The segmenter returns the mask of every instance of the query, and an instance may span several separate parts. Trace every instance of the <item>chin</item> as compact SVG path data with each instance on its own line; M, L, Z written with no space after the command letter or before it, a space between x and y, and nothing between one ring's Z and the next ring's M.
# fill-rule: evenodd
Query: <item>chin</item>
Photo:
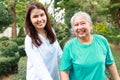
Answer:
M80 38L84 38L86 36L84 35L76 35Z

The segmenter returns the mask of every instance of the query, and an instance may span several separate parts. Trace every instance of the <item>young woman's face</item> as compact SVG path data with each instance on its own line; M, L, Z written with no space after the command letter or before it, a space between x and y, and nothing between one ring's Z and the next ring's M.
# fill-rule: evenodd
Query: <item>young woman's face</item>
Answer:
M91 34L92 24L89 23L85 18L86 17L80 16L76 16L73 21L73 27L75 35L79 37L79 38L83 38L87 37Z
M30 14L30 19L32 23L36 30L38 30L42 29L46 26L47 20L47 18L45 12L41 9L33 9Z

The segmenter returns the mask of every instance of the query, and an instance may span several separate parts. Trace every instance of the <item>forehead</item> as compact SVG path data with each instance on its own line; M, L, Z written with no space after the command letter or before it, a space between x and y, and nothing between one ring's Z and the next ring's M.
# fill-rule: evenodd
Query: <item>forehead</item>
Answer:
M31 14L37 14L44 13L44 10L40 9L33 9L31 12Z
M73 23L77 22L86 21L86 18L84 17L85 16L80 15L76 16L73 20Z

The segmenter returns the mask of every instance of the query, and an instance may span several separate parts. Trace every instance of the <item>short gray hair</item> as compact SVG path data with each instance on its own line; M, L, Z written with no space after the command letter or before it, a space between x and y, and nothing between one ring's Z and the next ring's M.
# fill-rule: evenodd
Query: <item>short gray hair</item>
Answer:
M76 13L75 13L71 19L71 25L73 28L73 21L75 17L81 15L79 16L84 16L87 21L91 24L92 24L92 21L90 15L88 13L81 11Z

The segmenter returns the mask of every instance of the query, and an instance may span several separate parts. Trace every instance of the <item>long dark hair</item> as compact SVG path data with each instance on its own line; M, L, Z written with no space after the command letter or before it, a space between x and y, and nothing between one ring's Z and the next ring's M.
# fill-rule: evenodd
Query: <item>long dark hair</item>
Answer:
M26 34L30 36L32 40L32 43L36 46L38 47L39 46L42 44L42 41L41 41L35 28L31 22L30 17L31 12L32 10L37 8L38 9L42 9L45 13L47 18L47 22L45 27L44 28L47 33L47 37L49 40L51 44L55 42L56 38L51 26L50 20L48 14L46 10L42 4L38 2L34 2L30 3L27 7L26 14L25 24L25 28Z

